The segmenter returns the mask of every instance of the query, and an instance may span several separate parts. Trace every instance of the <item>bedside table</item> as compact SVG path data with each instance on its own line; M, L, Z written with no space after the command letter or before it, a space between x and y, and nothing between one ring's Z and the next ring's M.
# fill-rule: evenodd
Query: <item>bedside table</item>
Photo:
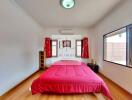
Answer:
M95 73L98 73L99 71L99 66L95 64L89 63L87 63L87 66L91 68Z

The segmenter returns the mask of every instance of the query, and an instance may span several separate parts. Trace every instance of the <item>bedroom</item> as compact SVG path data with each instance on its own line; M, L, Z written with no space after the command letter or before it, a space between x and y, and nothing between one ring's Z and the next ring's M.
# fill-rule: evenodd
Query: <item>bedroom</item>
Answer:
M39 71L39 51L44 51L44 39L48 37L52 38L54 37L58 37L58 35L63 35L72 36L77 38L74 40L81 40L86 37L88 40L88 48L89 58L75 57L75 49L72 56L62 56L66 59L73 60L81 60L82 62L89 63L93 59L99 67L99 73L97 73L105 76L105 78L102 77L105 81L111 93L114 100L119 100L130 99L132 92L132 71L131 67L126 67L125 65L117 64L103 60L104 56L103 39L105 39L104 34L110 33L119 29L125 26L132 24L132 12L131 14L132 5L131 7L132 1L130 0L99 0L101 1L93 0L75 0L74 7L70 9L62 7L60 0L1 0L0 3L0 65L0 97L2 100L7 99L16 100L22 96L24 97L29 96L29 98L22 98L25 99L32 99L36 98L35 100L39 99L40 94L32 95L29 89L33 80L39 77L41 73L42 73L49 69ZM64 99L72 99L76 98L81 99L88 99L92 98L96 100L95 95L91 94L82 95L64 96ZM50 62L56 62L55 56L53 59L47 58L45 60L47 67L50 67ZM52 96L43 97L44 93L41 98L43 99L47 98L52 99ZM60 100L62 98L57 95L52 95ZM64 36L63 41L64 40L69 40ZM64 47L65 50L70 47ZM60 58L56 60L63 60ZM75 44L71 44L74 46L75 46ZM59 48L59 41L58 46Z

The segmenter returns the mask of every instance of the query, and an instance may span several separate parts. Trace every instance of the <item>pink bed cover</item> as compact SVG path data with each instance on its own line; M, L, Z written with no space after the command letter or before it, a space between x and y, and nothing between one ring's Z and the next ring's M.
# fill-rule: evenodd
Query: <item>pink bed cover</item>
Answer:
M66 94L73 93L102 93L106 96L111 100L112 100L112 97L108 89L108 88L102 79L93 72L85 63L72 60L61 60L63 61L58 61L56 62L41 75L40 76L40 77L34 80L31 86L32 94L41 93L62 93Z

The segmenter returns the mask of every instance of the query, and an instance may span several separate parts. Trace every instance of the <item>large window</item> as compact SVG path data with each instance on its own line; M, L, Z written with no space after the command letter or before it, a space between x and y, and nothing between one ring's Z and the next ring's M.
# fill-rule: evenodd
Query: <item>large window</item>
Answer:
M121 64L126 65L126 29L124 28L122 29L121 29L117 31L111 33L104 36L104 58L105 60Z
M52 40L52 57L57 57L57 48L58 48L57 44L57 40Z
M82 48L82 44L81 40L76 40L76 55L77 57L81 57L81 48L82 50L81 46Z
M131 65L132 65L131 59L132 55L132 48L131 50L132 46L131 47L132 39L132 27L128 26L127 26L125 27L124 27L115 31L112 32L104 35L103 37L104 41L104 60L107 61L112 62L118 64L124 65L130 67L132 67Z

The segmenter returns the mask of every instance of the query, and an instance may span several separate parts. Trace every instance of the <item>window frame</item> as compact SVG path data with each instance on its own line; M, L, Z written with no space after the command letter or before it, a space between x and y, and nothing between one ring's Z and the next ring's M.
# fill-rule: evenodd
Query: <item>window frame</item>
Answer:
M56 52L56 56L51 55L53 56L51 57L58 57L58 40L52 40L51 45L52 46L50 47L55 46L55 45L52 45L52 42L55 41L56 43Z
M122 27L110 32L103 35L103 61L111 63L118 65L124 66L125 67L132 68L132 67L128 65L128 32L127 27L130 25L132 25L132 24L130 24L128 25L127 25L123 27ZM105 57L105 39L106 35L107 35L120 30L122 29L125 28L126 30L126 65L125 65L118 63L106 60Z
M81 48L81 52L82 54L82 40L80 39L81 40L76 40L75 43L75 47L76 45L75 50L76 48L75 53L76 57L81 58L81 54L80 56L77 55L77 48L78 44L77 46L77 41L81 41L81 46L80 44Z
M127 67L132 68L132 65L129 65L129 61L128 57L131 57L127 55L129 55L129 47L128 49L129 45L129 41L128 43L129 38L127 37L129 37L129 33L128 29L131 27L132 29L132 24L130 24L126 26L126 31L127 33L126 38L127 40L126 49L127 47L126 52L127 56L126 61L127 59L126 63Z

